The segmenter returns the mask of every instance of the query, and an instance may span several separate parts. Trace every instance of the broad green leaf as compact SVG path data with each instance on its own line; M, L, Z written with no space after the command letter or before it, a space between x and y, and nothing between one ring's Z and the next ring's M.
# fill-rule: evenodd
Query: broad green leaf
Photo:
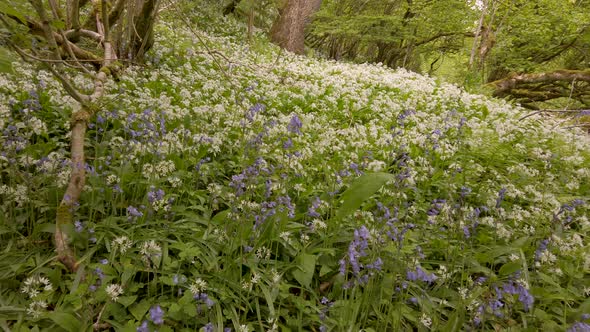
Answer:
M16 5L15 3L8 3L4 1L0 1L0 13L15 17L23 23L27 22L22 14L22 13Z
M358 209L362 203L376 192L388 181L395 179L395 175L388 173L367 173L354 180L351 186L342 194L341 198L343 202L342 206L338 210L336 214L336 218L341 219Z
M49 318L61 327L66 330L72 332L78 332L82 330L81 323L80 325L80 320L73 315L68 313L55 311L48 314Z
M507 276L512 274L516 272L517 271L522 269L522 265L520 261L515 261L513 262L509 262L503 265L499 270L499 275L502 276Z
M117 302L121 304L125 307L127 307L132 304L136 302L137 296L135 295L131 296L122 296L118 298Z
M214 224L218 224L222 222L226 218L230 211L229 209L227 210L221 211L211 218L211 220Z
M128 309L131 313L137 320L141 320L145 314L149 309L151 305L149 301L145 300L142 301L132 306Z
M316 262L317 257L314 255L306 254L302 254L296 258L297 268L292 272L293 276L302 286L309 287L313 278Z

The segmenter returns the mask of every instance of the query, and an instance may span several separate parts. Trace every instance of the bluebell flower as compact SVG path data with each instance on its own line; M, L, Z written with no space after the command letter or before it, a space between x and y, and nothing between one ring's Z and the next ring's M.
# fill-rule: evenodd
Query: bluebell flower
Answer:
M138 332L150 332L148 325L148 321L146 320L144 320L140 326L135 330Z
M311 208L310 206L308 210L308 215L313 218L317 218L321 216L316 210L317 209L320 207L321 203L321 202L320 198L316 196L312 202Z
M127 208L128 220L130 221L134 221L138 218L143 216L143 213L136 208L132 206L128 206ZM148 196L149 198L149 194L148 192Z
M302 123L298 116L296 114L294 115L293 115L287 127L288 131L292 133L299 134L301 133L300 129L302 128Z
M567 329L567 332L590 332L590 324L582 322L575 322L571 327Z
M152 186L151 191L147 193L148 202L153 203L157 201L162 200L165 194L165 193L162 189L154 190L156 189Z
M293 148L293 142L291 138L289 137L283 144L283 149L285 149L286 150L291 148L292 146Z
M503 200L504 200L507 189L505 188L501 188L498 194L498 196L496 200L496 208L499 208Z
M159 325L163 324L164 320L163 321L164 312L160 306L158 305L151 307L149 311L150 319L154 324Z
M464 198L472 192L472 189L468 187L464 186L462 186L460 192L461 199L462 198Z
M416 267L415 271L409 270L407 271L406 275L406 279L412 281L421 281L429 283L433 283L437 278L435 274L433 273L428 274L427 272L423 270L419 265L418 267Z
M536 250L535 253L535 262L541 261L540 260L541 256L544 251L547 250L547 247L549 243L549 239L546 239L542 240L539 246Z
M83 223L81 221L77 220L74 223L76 232L80 233L81 232L83 231L84 227Z
M99 279L103 280L105 277L104 273L103 273L102 269L97 267L98 268L95 268L94 272L99 278Z
M203 328L203 332L214 332L214 325L210 322L206 324Z

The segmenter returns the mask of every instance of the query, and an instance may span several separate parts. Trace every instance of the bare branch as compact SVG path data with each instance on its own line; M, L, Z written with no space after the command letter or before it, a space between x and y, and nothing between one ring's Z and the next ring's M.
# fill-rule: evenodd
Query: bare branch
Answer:
M55 20L62 20L62 14L60 9L58 5L55 1L56 0L48 0L48 2L52 11L53 16Z
M538 114L545 113L556 113L567 114L586 115L590 115L590 109L584 109L566 110L568 109L560 110L548 109L544 109L542 110L538 110L530 113L519 119L519 121L521 121L527 118Z
M46 12L41 0L30 0L30 1L37 13L41 21L42 29L45 35L46 40L48 43L53 54L54 59L61 59L61 57L57 44L52 27L49 23L49 19Z
M54 69L51 65L47 64L46 68L51 71L54 76L58 79L64 88L68 93L73 98L81 104L84 105L92 100L90 96L79 93L70 81Z
M78 34L81 36L89 38L94 40L97 42L101 42L102 39L101 35L91 30L81 29L75 30L77 29L72 29L65 31L65 35L68 39L68 40L73 38Z
M540 83L562 81L570 82L574 80L588 82L590 82L590 70L556 70L556 71L545 73L525 74L515 75L489 83L489 85L493 86L495 89L494 95L502 96L514 89L520 84L531 83Z

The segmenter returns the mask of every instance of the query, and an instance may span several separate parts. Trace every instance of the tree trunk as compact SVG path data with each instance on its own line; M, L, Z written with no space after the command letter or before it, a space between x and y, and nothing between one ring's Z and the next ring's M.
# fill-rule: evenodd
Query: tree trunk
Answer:
M286 0L283 7L279 11L279 16L271 28L271 39L274 43L287 50L299 54L304 54L305 29L310 20L310 18L320 7L322 0Z

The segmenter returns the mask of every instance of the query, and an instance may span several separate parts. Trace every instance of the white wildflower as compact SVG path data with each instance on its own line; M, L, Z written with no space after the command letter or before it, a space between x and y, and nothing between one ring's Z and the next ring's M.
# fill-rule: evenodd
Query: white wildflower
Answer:
M44 312L47 307L47 303L44 301L34 301L29 304L29 305L27 309L27 313L35 318L38 318Z
M159 257L161 254L161 249L160 245L155 242L154 240L150 240L143 243L141 247L140 252L145 258Z
M310 239L308 235L304 233L302 233L300 237L301 242L304 244L308 243Z
M256 257L261 260L269 260L271 255L271 250L263 246L256 250Z
M119 183L120 180L117 175L111 174L106 177L106 183L109 185L113 185Z
M281 275L278 273L276 269L272 269L271 272L271 279L272 283L277 284L279 283L281 279Z
M467 299L468 291L469 291L468 288L462 287L461 286L458 290L458 292L462 300L463 298L463 300Z
M33 276L26 279L23 283L24 284L22 287L21 292L27 294L31 299L35 298L43 292L51 292L53 289L52 285L48 278L40 276Z
M422 323L425 327L430 328L432 324L432 319L425 314L427 313L423 313L420 319L421 325Z
M176 188L181 186L182 182L180 178L176 177L169 177L168 180L172 188Z
M439 268L439 269L438 273L441 279L444 280L448 279L451 277L452 273L448 272L448 270L446 266L445 265L441 265Z
M540 262L543 264L553 264L557 259L557 257L553 254L547 250L545 250L541 253L540 258Z
M202 280L201 278L197 278L189 287L189 289L194 296L203 292L207 289L207 285L206 281Z
M112 246L116 248L123 254L129 249L131 248L133 243L132 242L128 237L124 236L122 236L115 238L112 242Z
M111 299L112 301L116 302L121 294L123 294L123 289L121 285L117 284L109 284L105 289L105 290L107 294Z
M279 234L279 237L283 240L288 244L291 244L290 232L284 231Z
M314 219L312 222L312 226L314 230L323 230L327 228L327 224L322 220L318 219Z

